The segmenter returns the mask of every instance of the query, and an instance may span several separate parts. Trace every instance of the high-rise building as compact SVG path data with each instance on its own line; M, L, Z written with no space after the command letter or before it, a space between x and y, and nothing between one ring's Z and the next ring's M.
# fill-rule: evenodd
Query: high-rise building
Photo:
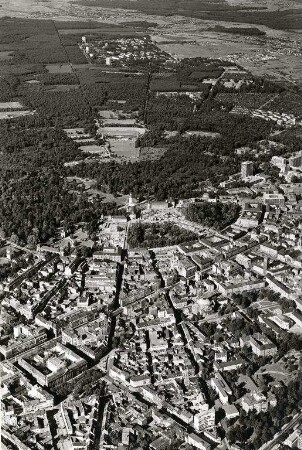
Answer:
M253 167L253 162L249 161L243 161L241 165L241 176L243 179L245 178L253 175L254 168Z

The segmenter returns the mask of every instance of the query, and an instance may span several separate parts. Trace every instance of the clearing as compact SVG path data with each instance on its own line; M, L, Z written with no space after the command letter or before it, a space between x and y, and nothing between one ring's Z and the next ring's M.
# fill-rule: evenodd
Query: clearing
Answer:
M67 73L72 73L73 71L73 70L70 64L64 63L60 64L49 64L45 65L45 67L48 71L50 73L56 73L54 74L60 73L58 74Z
M8 110L19 109L23 109L23 107L21 103L17 101L12 101L10 102L0 102L0 110Z
M0 111L0 120L10 119L17 118L23 116L30 115L34 114L35 111L31 111L27 110L23 111Z

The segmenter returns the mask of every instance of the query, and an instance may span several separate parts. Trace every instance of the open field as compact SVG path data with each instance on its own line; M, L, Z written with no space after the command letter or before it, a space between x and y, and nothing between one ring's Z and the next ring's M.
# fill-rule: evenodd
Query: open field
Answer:
M139 158L139 148L135 148L135 143L136 139L123 140L119 140L109 139L110 147L111 151L113 154L114 158L115 158L121 162L131 161L133 162L138 160Z
M48 64L44 67L48 70L49 73L56 74L68 73L72 73L72 68L70 64Z
M116 197L109 193L104 192L100 190L95 187L97 181L90 179L77 177L75 176L73 177L66 177L66 181L69 183L73 183L76 182L78 186L83 186L87 193L92 196L97 196L101 197L103 202L106 203L111 202L115 202L118 206L122 206L126 204L128 200L128 195L119 195Z
M127 127L119 126L115 127L111 126L109 127L101 127L101 132L106 136L111 137L126 138L124 139L131 138L135 138L145 133L145 128L133 127Z
M46 88L48 89L44 89L50 92L70 92L68 91L79 89L79 85L53 85L48 87Z
M17 102L11 101L13 102L0 102L0 110L18 109L23 109L23 107L21 103L16 101Z
M268 9L269 10L274 10L279 9L277 10L298 8L300 5L300 0L274 0L273 2L270 0L226 0L227 3L232 6L255 7L264 7Z
M105 154L106 153L106 149L104 146L96 145L83 145L79 148L82 152L101 156Z
M12 51L0 51L0 62L7 61L11 60L12 58Z
M26 110L25 111L21 110L23 111L0 111L0 120L2 120L16 118L23 116L30 115L34 114L34 111L30 111Z
M165 28L158 27L152 37L157 43L161 49L179 58L192 57L199 57L218 58L236 63L250 71L256 75L269 75L280 80L296 81L300 81L301 63L300 34L293 31L289 32L269 29L263 26L257 26L260 30L266 33L266 37L260 36L247 36L213 31L209 31L208 27L212 26L210 21L201 23L194 21L185 23L177 24ZM229 28L230 24L226 22L220 22L218 24Z
M184 136L191 137L189 136L207 137L212 138L216 138L220 137L220 135L219 133L203 131L186 131L184 134Z
M195 57L199 56L215 58L226 58L244 66L253 73L259 75L270 75L281 80L299 81L301 70L301 53L298 49L301 35L298 30L285 31L271 28L262 24L260 15L257 22L252 23L238 22L229 18L225 21L216 18L214 8L211 20L206 20L178 15L172 16L162 16L134 10L136 2L127 3L127 9L121 9L111 8L107 1L106 7L101 7L102 1L92 2L86 1L74 3L70 0L1 0L1 14L14 17L52 18L62 22L58 31L61 36L67 36L71 34L100 33L115 33L119 22L130 25L125 31L130 32L135 29L131 24L136 21L145 21L157 23L157 27L150 30L157 43L161 41L160 48L180 58L187 56ZM295 11L301 6L300 2L293 0L277 0L273 2L269 0L248 1L238 0L229 0L224 4L267 8L269 13L273 10L291 9ZM255 23L259 30L266 33L266 36L249 36L213 31L208 31L217 25L227 27L255 27ZM69 69L52 67L50 73L66 73ZM80 26L72 23L77 20L81 20ZM12 50L8 46L0 50ZM286 18L289 23L291 15ZM71 26L65 25L71 22Z

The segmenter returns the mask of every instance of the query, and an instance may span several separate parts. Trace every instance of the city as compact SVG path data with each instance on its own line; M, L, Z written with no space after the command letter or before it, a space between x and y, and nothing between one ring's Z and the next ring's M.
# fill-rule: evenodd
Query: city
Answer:
M157 26L164 33L167 12L144 12L145 2L140 0L135 21L123 1L104 8L103 22L92 20L93 7L84 0L75 4L76 17L52 0L40 17L29 0L32 16L19 5L21 16L0 17L0 297L1 450L108 450L275 450L302 449L301 375L302 327L302 216L301 86L295 81L254 74L242 61L230 55L209 58L203 55L180 58L154 39ZM240 35L266 40L263 29L243 27ZM209 31L236 35L238 28L219 24ZM245 24L239 8L222 5L229 14L238 14L238 22ZM129 21L105 22L110 11ZM270 30L284 29L270 19L262 8ZM258 11L246 9L260 28ZM275 48L280 51L280 40L276 37ZM270 35L270 49L275 45Z

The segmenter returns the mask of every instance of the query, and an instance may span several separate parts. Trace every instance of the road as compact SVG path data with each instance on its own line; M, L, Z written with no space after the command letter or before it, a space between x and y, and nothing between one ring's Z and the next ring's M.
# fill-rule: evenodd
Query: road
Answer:
M267 101L262 104L262 105L257 108L258 109L262 109L266 106L273 102L277 97L279 97L280 94L279 93L277 94Z

